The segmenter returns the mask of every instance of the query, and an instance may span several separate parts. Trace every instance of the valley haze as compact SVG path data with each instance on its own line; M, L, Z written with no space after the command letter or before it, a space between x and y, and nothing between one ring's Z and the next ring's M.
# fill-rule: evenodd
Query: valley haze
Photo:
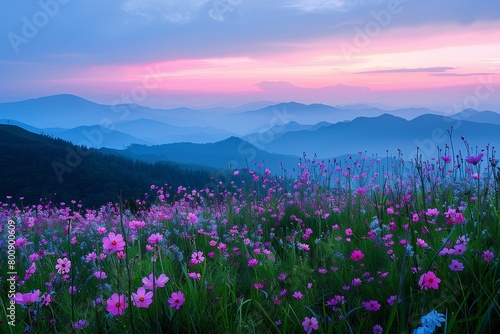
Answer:
M217 169L238 168L246 165L265 163L276 168L286 161L288 168L293 168L304 154L321 159L332 159L362 153L375 157L394 157L399 155L408 161L416 158L437 159L453 143L458 150L465 150L461 137L478 148L497 147L500 143L500 114L494 111L466 109L453 114L449 114L425 108L408 108L388 110L364 104L337 106L291 102L280 103L264 102L233 108L194 109L183 107L168 109L151 108L136 104L103 105L69 94L61 94L34 99L0 104L0 123L16 125L34 133L47 135L108 153L148 162L166 161L198 165L206 165ZM220 160L214 159L215 152L223 153Z

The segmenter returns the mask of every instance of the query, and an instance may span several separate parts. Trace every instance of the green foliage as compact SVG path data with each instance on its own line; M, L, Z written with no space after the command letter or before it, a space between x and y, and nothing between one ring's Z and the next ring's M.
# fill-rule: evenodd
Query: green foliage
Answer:
M15 126L0 125L0 179L2 183L0 190L0 197L12 196L13 201L18 202L20 196L24 197L23 205L39 203L41 197L50 200L55 204L78 199L86 207L97 207L104 203L117 201L121 190L124 198L142 199L152 184L168 184L173 187L183 186L193 188L201 188L208 184L210 173L201 169L196 170L181 168L172 163L158 162L151 164L132 160L117 156L103 154L95 150L77 146L65 141L31 133ZM138 204L128 200L128 205L133 209Z

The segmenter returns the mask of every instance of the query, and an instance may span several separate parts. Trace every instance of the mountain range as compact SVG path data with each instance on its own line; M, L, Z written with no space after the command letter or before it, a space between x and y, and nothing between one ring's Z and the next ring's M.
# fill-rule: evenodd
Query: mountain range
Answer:
M133 104L108 105L95 103L76 96L64 94L23 101L0 104L0 123L17 125L34 133L40 133L70 141L75 144L100 149L104 152L148 162L165 161L209 166L213 168L224 169L263 163L277 170L284 163L294 166L304 153L326 159L362 151L383 156L387 153L397 154L399 149L407 159L413 158L417 147L424 158L435 157L439 150L452 143L457 147L465 148L460 142L462 136L472 145L482 148L488 145L498 147L500 140L500 114L493 111L480 111L467 109L452 115L447 115L424 108L410 108L394 110L385 110L367 105L332 106L321 104L307 105L295 102L267 104L273 102L259 102L235 108L213 108L196 110L187 108L156 109Z

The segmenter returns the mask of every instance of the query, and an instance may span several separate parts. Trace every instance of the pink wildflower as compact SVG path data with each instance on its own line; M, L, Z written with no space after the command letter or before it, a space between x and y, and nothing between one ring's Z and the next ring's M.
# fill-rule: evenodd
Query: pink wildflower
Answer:
M483 256L484 261L489 262L494 258L494 253L488 250L485 250L482 254L482 258Z
M116 316L117 315L122 315L124 314L124 310L128 307L128 303L125 302L125 294L119 295L115 292L107 301L107 305L106 310Z
M199 220L195 213L189 213L187 216L188 221L192 224L196 224L198 221Z
M205 258L204 259L203 252L199 251L198 252L194 252L191 256L191 263L194 264L198 264L203 262Z
M355 261L361 260L364 256L364 255L361 250L355 250L351 253L350 258Z
M304 321L302 323L304 330L307 334L309 334L314 330L318 330L318 322L316 318L314 317L310 317L312 318L305 317Z
M28 305L32 303L37 302L40 297L40 290L36 290L34 291L35 292L22 294L23 293L15 293L13 300L18 304L28 304Z
M378 311L381 307L381 305L375 300L370 300L372 301L364 302L363 300L362 305L369 311Z
M453 259L449 267L452 271L463 271L464 267L463 263L462 263L459 261Z
M98 279L103 279L107 278L107 274L103 271L96 271L95 273L94 271L94 276Z
M430 217L434 217L438 215L439 213L438 209L436 208L432 208L434 209L429 208L426 212L425 214Z
M472 155L467 158L466 157L466 162L471 163L469 164L477 165L481 160L484 155L481 151L477 156Z
M303 250L308 251L310 250L310 246L307 244L299 243L299 248Z
M70 261L66 258L62 259L61 258L57 259L57 264L55 267L60 275L61 274L69 273L71 266L71 261Z
M165 274L161 274L158 278L155 279L154 284L157 287L163 288L168 281L169 281L169 276L168 278ZM142 277L142 282L145 288L151 290L153 290L153 274L151 274L147 277Z
M258 264L258 260L256 259L252 259L248 261L248 267L252 267Z
M194 279L199 279L197 280L201 279L201 274L193 272L189 272L188 275L189 278Z
M124 250L125 242L121 234L115 234L114 232L110 232L108 236L109 237L105 237L102 239L103 245L103 249L104 253L108 253L109 254L113 253L117 251L122 251Z
M296 300L300 300L304 298L302 297L304 297L302 293L298 291L294 292L292 295Z
M433 273L434 272L429 271L428 272L422 275L421 276L418 283L421 287L422 289L427 290L430 288L435 289L439 289L438 283L439 284L441 280Z
M168 299L169 304L170 303L169 307L172 308L176 308L177 311L183 304L185 300L184 295L181 291L177 291L179 292L174 292L171 294L171 298Z
M151 303L153 302L152 298L153 296L153 292L149 291L147 293L144 287L139 287L137 291L137 293L132 293L132 297L134 301L134 305L140 308L148 308Z
M163 239L163 236L161 234L157 233L156 234L152 234L147 240L150 244L155 244L159 242Z

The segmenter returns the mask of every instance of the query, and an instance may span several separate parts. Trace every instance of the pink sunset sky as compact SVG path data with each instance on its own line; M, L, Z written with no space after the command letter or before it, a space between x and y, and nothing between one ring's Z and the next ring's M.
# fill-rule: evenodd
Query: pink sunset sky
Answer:
M12 4L10 10L1 13L3 41L1 47L0 70L3 75L0 103L69 92L97 102L109 104L118 99L154 107L192 107L235 106L254 101L321 103L334 105L368 103L392 107L427 107L442 110L464 106L500 111L500 99L493 93L500 91L500 3L492 1L414 1L282 0L274 2L242 0L145 1L129 0L104 5L96 1L83 3L48 0L30 4ZM89 10L94 2L99 11Z

